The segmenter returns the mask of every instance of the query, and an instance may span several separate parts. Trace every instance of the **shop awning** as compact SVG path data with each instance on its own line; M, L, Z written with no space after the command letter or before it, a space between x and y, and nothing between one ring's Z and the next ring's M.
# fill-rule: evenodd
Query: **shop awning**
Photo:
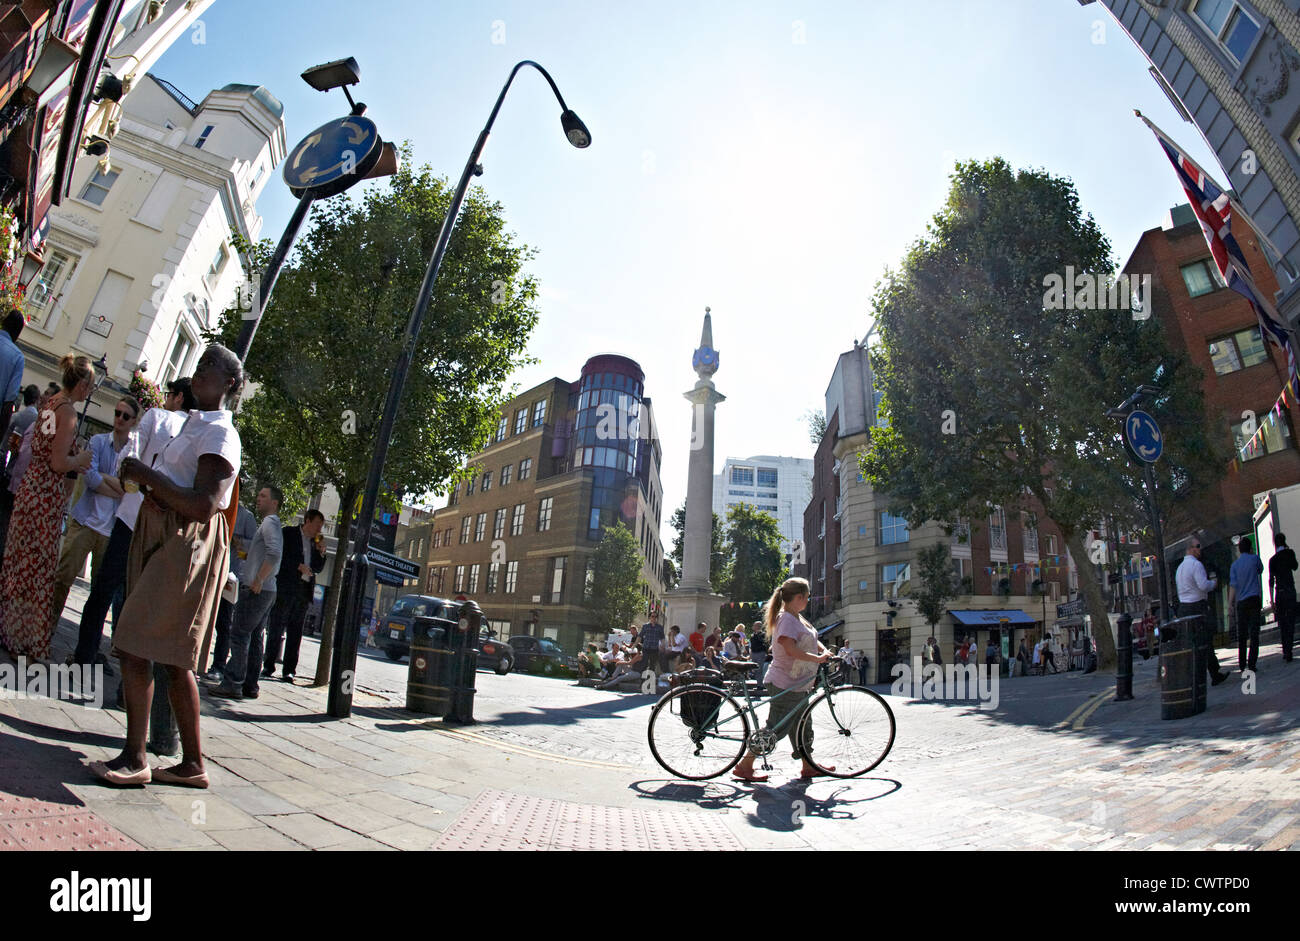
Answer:
M1010 624L1036 624L1036 620L1019 609L1013 610L952 610L948 612L958 624L965 626L979 627L981 626L998 627L1004 617Z
M823 636L829 632L843 625L846 622L842 619L821 628L817 631L819 637Z

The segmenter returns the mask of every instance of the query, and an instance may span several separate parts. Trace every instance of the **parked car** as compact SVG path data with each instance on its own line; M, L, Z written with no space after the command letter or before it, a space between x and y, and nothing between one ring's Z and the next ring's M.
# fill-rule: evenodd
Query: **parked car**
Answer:
M567 675L576 670L576 658L568 656L562 647L549 639L524 635L510 637L509 643L515 653L517 669L526 672L539 672L545 675Z
M407 595L398 598L386 616L379 620L375 641L391 660L398 661L409 654L411 635L410 631L416 617L451 617L446 608L453 603L432 596L416 595Z
M514 667L516 659L515 651L510 643L499 639L494 633L487 632L480 634L479 643L478 666L491 669L500 675L508 674Z

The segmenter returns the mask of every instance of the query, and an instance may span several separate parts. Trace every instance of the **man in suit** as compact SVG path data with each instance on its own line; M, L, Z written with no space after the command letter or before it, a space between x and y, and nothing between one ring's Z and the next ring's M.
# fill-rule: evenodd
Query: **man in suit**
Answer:
M315 509L306 511L302 525L283 528L283 550L277 581L277 598L270 615L269 630L262 676L270 678L273 674L276 661L280 658L280 646L284 641L282 680L292 683L296 672L304 620L315 586L315 575L323 569L326 561L321 533L324 521L324 515Z

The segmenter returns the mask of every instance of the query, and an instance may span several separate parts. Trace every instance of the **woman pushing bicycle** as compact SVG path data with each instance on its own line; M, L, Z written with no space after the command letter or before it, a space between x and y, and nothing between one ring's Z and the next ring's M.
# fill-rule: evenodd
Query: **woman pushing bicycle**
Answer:
M807 711L809 702L805 695L816 678L818 665L827 662L832 655L818 640L817 631L800 614L808 606L810 590L808 580L790 577L774 593L765 610L765 627L771 642L772 661L766 675L766 688L771 701L765 727L772 728L793 711ZM790 724L789 738L794 748L794 757L802 759L802 777L806 779L821 776L825 773L810 763L808 754L800 748L798 733L803 717L797 715ZM747 782L765 782L768 776L754 773L754 764L758 754L751 748L734 768L734 777ZM804 741L810 753L812 736L810 728ZM827 771L834 771L834 766L826 766Z

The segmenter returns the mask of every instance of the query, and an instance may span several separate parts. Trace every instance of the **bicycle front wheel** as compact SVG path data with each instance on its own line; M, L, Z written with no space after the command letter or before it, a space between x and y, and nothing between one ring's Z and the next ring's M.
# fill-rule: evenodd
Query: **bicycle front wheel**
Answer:
M812 701L800 725L799 736L801 747L810 762L822 773L839 778L851 778L866 773L881 763L891 750L896 731L894 717L886 701L874 691L861 687L846 686L830 690Z
M749 734L748 719L736 701L715 687L700 684L681 687L662 698L653 711L648 728L649 745L654 758L669 773L688 780L707 780L724 774L737 764L745 752Z

